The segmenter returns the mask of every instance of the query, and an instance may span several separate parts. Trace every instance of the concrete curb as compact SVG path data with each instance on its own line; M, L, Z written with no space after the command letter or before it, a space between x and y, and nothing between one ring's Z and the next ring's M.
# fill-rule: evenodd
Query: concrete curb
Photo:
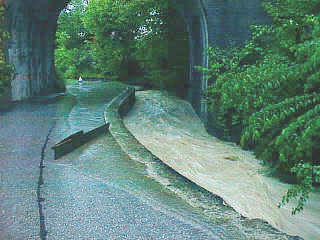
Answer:
M77 132L71 135L57 143L51 148L54 150L54 159L57 159L69 153L98 136L109 131L126 154L133 158L132 153L133 151L140 152L138 153L147 151L144 148L140 149L142 146L128 130L125 126L122 121L122 116L128 113L135 101L135 88L129 87L121 93L110 102L107 106L104 113L105 115L105 124L89 131L85 133L82 131ZM138 146L136 148L128 147L129 143L134 143ZM131 156L129 153L130 150Z
M144 163L152 161L158 158L154 155L142 144L138 141L135 137L126 127L123 122L123 118L129 111L132 107L135 102L135 90L133 87L129 87L124 91L117 97L112 100L107 106L104 113L106 124L109 124L109 131L121 148L131 159Z

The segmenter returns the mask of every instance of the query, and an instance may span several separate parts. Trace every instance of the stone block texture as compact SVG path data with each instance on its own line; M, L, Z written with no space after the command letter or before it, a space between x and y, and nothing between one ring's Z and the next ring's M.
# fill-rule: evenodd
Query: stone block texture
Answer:
M43 0L39 1L29 0L15 0L6 2L6 6L8 10L8 25L11 36L8 45L8 51L9 61L15 66L15 74L12 81L12 100L23 100L34 96L46 94L57 91L56 74L54 64L54 58L55 36L57 24L57 20L60 12L66 5L69 0Z
M191 102L194 108L202 120L206 123L207 113L207 107L204 93L207 88L208 84L202 73L194 69L195 66L207 66L209 60L203 51L209 46L226 48L230 43L241 44L250 38L250 25L264 24L271 23L270 19L264 11L262 5L262 0L170 0L170 6L176 9L184 18L189 33L190 61L189 87L187 100Z
M249 29L250 25L263 24L269 23L272 21L270 19L264 11L261 5L263 0L203 0L203 5L205 9L207 17L208 27L208 31L209 45L213 46L217 46L224 47L231 41L239 44L247 40L250 36L250 31Z
M9 61L15 66L16 73L12 81L12 100L21 100L57 91L56 74L54 64L54 58L55 36L57 25L57 20L60 13L70 0L44 0L38 1L36 5L34 0L17 0L13 1L6 1L6 6L8 9L8 23L11 36L8 46ZM209 46L216 46L225 47L231 41L238 43L243 42L250 37L249 25L256 24L271 22L270 21L261 7L262 0L169 0L169 6L176 8L183 17L189 34L190 64L188 95L187 99L191 102L197 113L201 116L206 116L205 112L207 108L203 100L203 94L207 87L207 82L204 78L202 73L194 69L194 66L203 65L207 65L208 60L203 51Z

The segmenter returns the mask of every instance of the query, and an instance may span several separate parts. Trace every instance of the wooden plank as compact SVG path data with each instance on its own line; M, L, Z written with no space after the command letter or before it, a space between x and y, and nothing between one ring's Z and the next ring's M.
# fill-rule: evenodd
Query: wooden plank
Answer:
M109 123L108 123L96 128L91 130L86 133L82 131L77 132L71 135L54 145L52 148L54 151L55 160L69 153L86 143L100 135L107 132L109 128Z

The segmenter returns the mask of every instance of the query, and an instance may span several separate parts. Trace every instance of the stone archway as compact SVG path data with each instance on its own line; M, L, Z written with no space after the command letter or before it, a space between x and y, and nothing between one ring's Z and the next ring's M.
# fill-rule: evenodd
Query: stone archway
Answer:
M8 18L9 30L12 36L8 44L9 60L16 67L16 74L12 82L12 96L13 100L20 100L27 99L31 97L56 91L58 89L54 64L54 42L58 16L62 10L70 0L43 0L35 5L33 0L3 0L8 8ZM225 47L229 40L239 43L243 42L250 37L249 26L253 24L258 24L265 23L270 21L261 7L262 0L245 0L241 1L227 0L168 0L171 7L177 10L184 19L189 36L190 60L189 84L187 100L192 103L194 108L205 124L207 120L207 104L204 96L204 92L207 88L208 83L203 74L193 68L198 65L207 66L208 60L203 51L210 45L213 46Z
M7 1L6 5L8 9L8 24L11 38L8 44L8 50L9 60L15 67L16 73L12 81L12 100L16 101L30 98L34 96L46 94L57 91L56 74L54 64L54 42L57 25L57 20L60 13L70 0L44 0L35 6L32 0L25 0L23 1ZM206 110L206 104L201 100L203 91L206 89L207 85L202 73L195 70L194 66L200 65L207 66L207 60L205 55L204 57L203 51L208 45L207 19L204 6L201 0L173 0L169 3L179 11L185 20L187 29L189 33L190 59L190 65L188 99L193 105L195 109L200 116L205 116Z
M11 37L8 43L8 52L9 62L13 64L15 68L15 75L12 80L12 100L14 101L27 99L34 96L55 92L59 87L56 80L56 74L54 64L54 43L58 17L61 11L67 4L70 0L44 0L40 1L35 4L33 0L10 0L5 2L8 15L8 27Z
M209 46L208 39L208 33L207 16L205 7L202 0L172 0L171 3L171 7L176 9L184 18L188 33L189 37L190 54L189 73L189 84L187 100L192 104L195 110L205 124L207 120L207 104L206 100L204 96L204 92L207 88L208 84L204 76L203 72L198 71L193 67L198 66L208 66L208 59L204 52L204 50Z

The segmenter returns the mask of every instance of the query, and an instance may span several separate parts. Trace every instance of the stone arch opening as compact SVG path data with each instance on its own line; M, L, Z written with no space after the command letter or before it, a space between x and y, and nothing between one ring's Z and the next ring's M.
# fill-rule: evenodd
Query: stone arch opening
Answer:
M195 66L208 66L208 59L204 52L208 45L208 32L207 19L205 7L202 0L175 0L171 2L171 7L176 9L183 17L185 22L189 37L189 65L188 90L186 99L190 102L197 113L205 124L207 120L207 103L205 98L204 93L207 88L208 84L204 76L204 73L195 69Z
M16 74L13 79L12 84L12 100L19 100L27 99L31 97L56 91L58 87L56 79L56 74L54 66L54 42L58 16L70 0L42 0L41 3L35 5L33 0L14 1L2 0L8 9L8 22L11 39L8 44L8 49L9 61L16 67ZM270 20L262 8L261 5L262 0L250 0L242 1L226 0L222 1L214 0L169 0L169 6L176 9L184 19L189 37L189 84L187 98L203 121L206 123L207 119L207 104L204 96L204 92L207 88L208 83L203 74L193 68L199 65L208 66L208 60L203 51L210 45L224 48L229 40L239 43L241 43L250 37L249 25L255 24L268 23Z
M168 34L167 38L168 42L168 59L169 69L174 72L178 79L173 79L172 84L174 84L175 92L176 95L182 98L187 99L190 86L189 82L190 54L190 47L189 35L186 22L184 18L177 9L173 8L170 5L168 8L168 14L169 18L168 23Z
M12 81L12 100L19 100L27 99L31 97L57 91L56 72L54 66L54 42L58 16L61 10L65 8L69 0L43 0L40 5L35 6L31 0L24 1L8 1L6 5L8 9L8 22L11 39L8 45L8 50L9 60L15 67L16 73ZM202 73L195 70L193 66L202 65L207 66L207 60L202 51L208 46L207 20L205 12L205 8L201 0L172 0L169 5L177 10L183 18L189 35L189 86L187 95L187 99L191 102L197 113L201 116L206 112L205 104L202 103L202 95L207 86Z
M16 101L28 99L35 96L47 94L55 92L59 89L56 79L56 74L54 64L54 42L58 16L60 12L67 4L69 0L44 0L36 4L31 0L25 0L21 1L5 1L5 5L7 9L8 21L8 29L11 37L8 43L8 58L10 63L14 65L16 71L11 83L12 89L12 100Z

